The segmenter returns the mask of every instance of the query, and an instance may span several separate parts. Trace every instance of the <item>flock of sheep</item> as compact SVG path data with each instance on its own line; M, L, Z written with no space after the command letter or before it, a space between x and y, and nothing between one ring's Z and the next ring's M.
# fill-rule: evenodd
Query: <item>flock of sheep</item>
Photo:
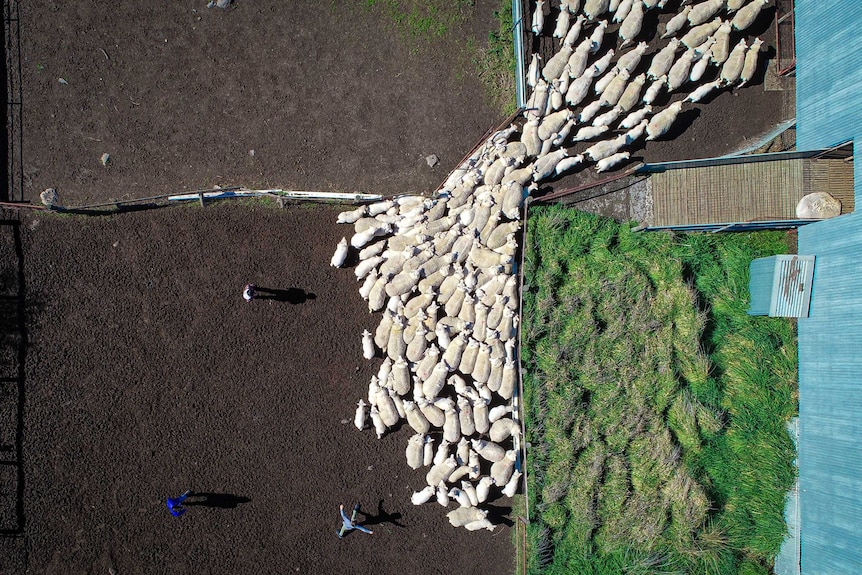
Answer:
M517 456L513 438L520 433L520 423L511 406L517 383L516 341L519 306L518 279L515 273L516 234L520 228L520 211L525 196L523 186L482 184L484 170L476 168L453 173L437 197L405 196L382 201L339 214L338 223L353 223L354 235L341 240L330 263L342 267L351 248L359 251L355 274L371 312L383 312L373 335L368 329L361 335L364 358L384 357L380 367L369 383L367 401L359 399L354 421L360 431L366 427L368 417L379 438L404 419L415 433L407 442L406 460L413 470L427 465L426 486L412 494L412 503L419 505L435 499L443 507L457 501L457 509L448 514L451 523L471 530L494 527L479 506L501 493L510 496L516 492L521 472L515 469ZM473 161L483 163L498 156L512 129L497 133L474 154Z
M451 523L471 530L495 528L481 505L500 495L513 496L522 477L517 463L520 421L513 403L518 381L517 333L520 303L515 261L524 199L541 180L559 175L591 159L601 172L630 157L623 149L645 135L649 141L666 133L685 102L697 102L715 89L749 82L756 68L760 39L748 46L744 38L730 49L730 34L749 27L768 0L709 0L686 6L668 22L662 38L672 39L652 56L646 70L634 77L648 48L644 41L618 56L612 48L600 55L609 18L618 23L620 48L630 44L640 34L645 10L664 8L665 0L585 0L562 0L553 33L562 48L540 68L539 56L533 56L528 81L533 90L523 121L491 134L448 178L433 197L403 195L340 213L337 222L354 225L353 235L340 241L330 263L341 268L353 250L360 295L381 319L373 334L367 330L361 335L364 358L384 357L377 374L370 379L367 398L358 401L354 422L361 431L370 422L379 438L405 420L414 433L408 440L405 455L410 468L428 467L425 485L410 497L417 506L433 500L446 508L454 501L458 505L447 514ZM710 64L720 68L717 80L699 86L684 98L657 112L652 106L661 89L672 93L703 78ZM613 138L600 140L571 157L565 143L593 140L611 131L621 132ZM534 11L532 33L543 34L545 1L539 0ZM575 113L593 91L594 99Z
M601 172L629 159L630 153L625 150L645 135L648 141L665 135L675 121L685 102L698 102L720 88L744 85L751 80L757 68L761 39L756 39L749 45L744 37L731 47L732 34L743 35L770 0L707 0L691 5L688 0L683 0L679 12L668 21L661 39L671 38L664 47L647 57L648 44L644 42L621 52L641 34L645 11L664 8L668 0L586 0L581 10L581 0L562 0L552 35L560 40L560 48L544 65L535 53L529 67L527 82L532 91L520 140L525 147L524 159L535 158L533 162L515 171L514 179L523 184L561 175L588 160L597 163L596 169ZM537 36L545 33L545 1L537 0L530 29ZM685 97L658 111L653 105L663 90L670 94L691 90ZM617 31L619 46L601 53L607 28L615 23L619 24ZM580 153L572 156L565 144L600 139ZM718 72L715 80L702 83L712 65Z

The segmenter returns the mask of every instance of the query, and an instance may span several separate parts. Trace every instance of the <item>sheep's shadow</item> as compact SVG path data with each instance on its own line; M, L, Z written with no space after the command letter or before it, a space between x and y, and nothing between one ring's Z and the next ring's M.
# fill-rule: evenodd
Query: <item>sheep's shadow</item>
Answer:
M257 286L255 286L255 299L267 299L280 302L286 302L294 305L303 303L308 300L312 300L316 299L315 293L307 292L299 288L275 289Z
M407 527L397 521L402 518L402 514L398 512L389 513L385 512L383 506L384 500L380 499L378 502L376 514L371 514L365 511L360 508L357 512L363 516L362 526L373 526L388 523L401 528Z

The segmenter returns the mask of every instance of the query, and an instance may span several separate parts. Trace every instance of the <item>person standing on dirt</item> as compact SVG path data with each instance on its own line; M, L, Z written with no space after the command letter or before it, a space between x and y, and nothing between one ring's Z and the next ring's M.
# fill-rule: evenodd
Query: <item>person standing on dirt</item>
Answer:
M355 523L356 515L360 508L360 504L356 504L353 510L352 517L348 518L344 512L344 507L342 503L340 506L340 513L342 518L343 524L341 528L337 533L340 540L346 532L351 530L356 529L369 534L373 534L373 531L359 524Z
M255 286L249 283L244 286L243 291L243 298L248 302L252 301L256 295Z
M177 498L167 498L167 507L173 516L178 517L184 514L188 510L182 506L182 505L186 498L192 493L189 489Z

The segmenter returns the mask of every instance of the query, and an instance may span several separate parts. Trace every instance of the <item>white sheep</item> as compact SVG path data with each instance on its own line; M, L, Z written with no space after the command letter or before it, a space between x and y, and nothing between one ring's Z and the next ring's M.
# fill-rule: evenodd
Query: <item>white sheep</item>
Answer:
M628 114L620 123L620 127L624 129L631 129L652 113L652 105L647 105Z
M510 450L504 453L506 454L499 460L491 464L490 475L493 477L497 485L504 486L509 482L514 470L514 466L517 456L516 450Z
M724 22L716 31L712 37L716 40L711 49L710 59L715 65L722 64L727 60L730 50L730 36L732 28L730 22Z
M460 424L457 411L453 408L449 408L444 410L443 439L451 443L456 443L461 439L460 430Z
M407 446L405 451L407 463L410 468L415 470L423 466L423 455L424 435L417 433L409 438Z
M354 425L361 431L365 428L367 413L366 406L368 405L361 398L357 403L357 408L355 412L354 421Z
M521 475L521 471L515 470L512 474L509 480L506 484L502 491L503 495L510 498L514 496L518 488Z
M648 105L653 103L662 89L662 88L666 86L667 80L667 76L666 74L656 78L647 89L642 99L643 103Z
M507 359L504 364L500 388L497 392L500 396L507 400L511 399L513 397L517 374L514 361Z
M426 474L426 485L438 485L442 483L445 483L455 470L457 466L456 460L452 454L446 460L439 464L433 465Z
M472 522L479 521L486 518L488 511L479 509L474 507L460 507L446 514L451 525L455 527L460 527Z
M367 214L367 207L363 205L355 209L350 211L346 211L339 213L337 219L337 223L354 223L361 218Z
M475 488L471 482L466 480L461 480L461 491L465 493L468 497L470 502L470 506L473 507L479 505L478 496Z
M621 0L617 8L614 12L613 23L619 23L623 22L628 15L631 10L635 0Z
M618 32L621 42L620 47L625 46L633 41L633 40L641 31L644 18L644 6L642 2L635 2L626 18L623 20Z
M433 438L428 435L424 435L423 456L423 466L429 466L433 464L433 458L435 453L433 443Z
M429 422L420 409L418 409L415 403L411 401L403 401L407 421L411 428L419 434L425 434L429 432L431 428L430 422Z
M590 46L589 39L585 39L581 44L579 44L570 57L567 64L571 78L576 80L586 71L590 52Z
M647 140L653 140L661 136L667 132L680 113L682 106L682 101L677 101L655 115L650 121L646 128L647 136Z
M483 458L491 462L497 462L504 458L506 452L501 446L493 442L480 439L472 439L471 441L473 449Z
M630 77L628 70L622 70L618 70L616 74L603 90L601 94L600 101L602 106L612 106L616 105L622 94Z
M621 162L630 159L630 153L626 151L627 152L619 152L601 160L597 164L597 172L603 172L608 170Z
M542 77L549 83L550 83L559 78L563 73L566 65L574 50L569 46L564 45L561 50L554 54L546 63L542 70Z
M379 414L379 411L376 405L372 405L370 411L370 415L378 440L385 434L387 427L383 422Z
M541 57L537 54L533 54L531 60L528 70L527 79L527 83L530 88L535 88L539 79L540 73L540 61Z
M640 62L642 57L649 45L645 42L641 42L635 47L624 54L617 60L616 67L620 70L626 70L629 74L635 70Z
M598 161L614 154L624 145L628 143L624 134L610 140L604 140L592 145L584 151L584 155L589 157L593 161ZM504 337L504 330L500 329L501 339L508 339L508 337ZM507 335L511 335L511 330L505 330ZM504 312L504 318L507 316Z
M735 30L744 30L750 26L756 20L762 9L764 7L768 4L770 0L753 0L752 2L744 6L737 11L731 22L732 25Z
M430 485L417 492L414 492L411 496L411 503L415 505L421 505L429 501L434 496L436 491L436 487Z
M602 125L608 126L616 121L622 112L622 108L620 106L616 106L609 111L597 116L593 119L592 125L597 127Z
M744 66L747 48L746 41L743 37L730 53L727 60L723 65L720 74L720 78L723 85L730 85L738 80Z
M606 12L609 8L610 0L586 0L583 8L583 12L588 19L588 20L593 21Z
M464 528L470 531L474 531L482 529L486 529L490 531L494 531L495 525L486 518L479 520L470 522L464 525Z
M436 497L437 501L440 505L444 507L448 507L449 502L448 491L445 485L442 481L436 486Z
M581 110L579 114L578 119L579 123L584 124L591 121L599 111L601 107L601 103L599 100L595 100Z
M663 48L654 54L647 73L647 78L654 80L667 73L673 63L676 52L679 48L679 40L676 38L671 38L670 42Z
M742 70L740 74L740 80L739 87L743 86L751 80L757 68L760 48L763 42L760 38L757 38L747 50Z
M543 11L545 0L537 0L535 9L532 16L531 30L534 35L538 36L541 34L544 27L544 15Z
M574 23L571 24L565 36L562 41L562 46L573 46L578 39L582 30L583 24L586 20L586 18L583 14L579 14Z
M594 54L598 52L601 46L607 26L607 21L601 19L593 31L589 39L590 43L590 53Z
M497 484L493 477L487 476L483 476L479 481L476 487L477 498L480 504L486 502L488 498L491 486Z
M669 92L675 91L684 83L688 80L691 65L695 57L695 49L688 49L684 54L677 59L671 67L667 75L668 77L667 83Z
M702 85L687 96L683 101L692 102L698 102L701 100L713 91L721 86L721 79L716 80Z
M695 5L689 13L688 16L688 20L691 26L696 26L706 22L723 7L725 0L706 0Z
M718 30L722 23L721 17L716 17L713 21L702 24L693 28L680 39L680 43L689 49L694 48L700 45L710 36Z
M331 266L336 267L342 267L346 259L348 251L347 239L344 236L339 242L337 246L336 250L331 259Z
M664 34L660 37L663 39L673 36L687 24L688 20L688 16L692 9L692 6L686 6L678 13L667 22Z

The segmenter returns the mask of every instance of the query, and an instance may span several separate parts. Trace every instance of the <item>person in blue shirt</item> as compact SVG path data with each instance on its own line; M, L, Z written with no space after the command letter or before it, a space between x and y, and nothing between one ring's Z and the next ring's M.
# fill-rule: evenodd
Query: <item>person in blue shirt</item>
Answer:
M170 512L173 516L178 517L184 514L188 510L182 505L186 498L190 495L191 491L189 490L184 493L176 498L167 498L167 507Z
M346 532L351 530L356 529L369 534L373 534L373 531L359 524L355 523L356 515L361 505L357 503L353 510L352 517L348 518L344 512L344 507L342 503L340 506L340 513L342 518L343 524L341 528L337 533L338 537L342 538Z

